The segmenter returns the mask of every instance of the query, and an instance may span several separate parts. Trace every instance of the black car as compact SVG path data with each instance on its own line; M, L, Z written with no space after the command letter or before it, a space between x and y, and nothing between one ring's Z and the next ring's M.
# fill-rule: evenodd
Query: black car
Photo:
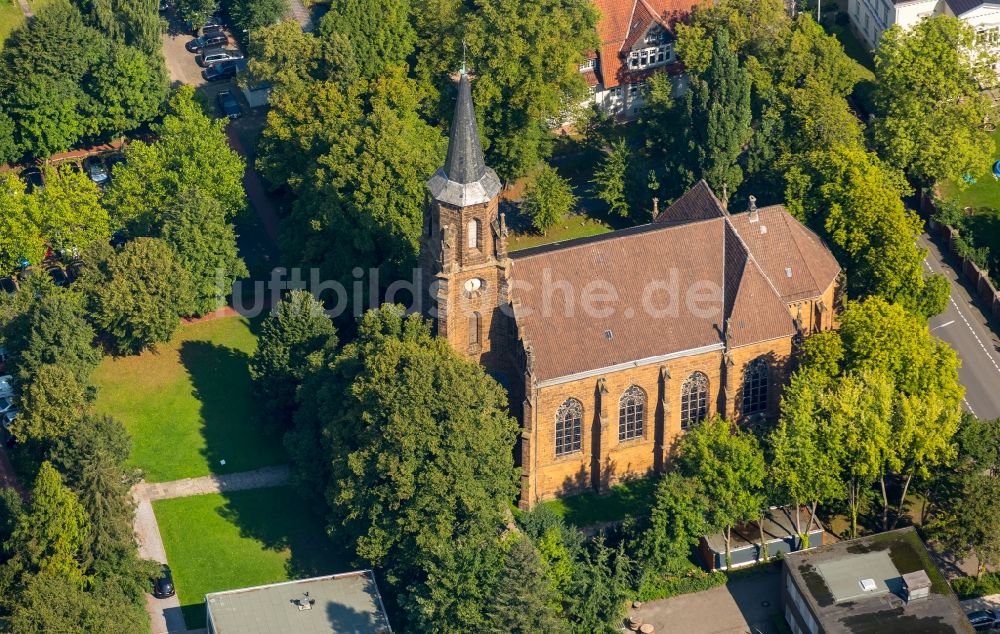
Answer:
M240 118L242 111L234 95L230 91L226 90L218 93L217 99L221 110L224 115L230 119Z
M160 576L153 580L153 596L160 599L171 597L175 595L175 590L169 565L163 564Z
M990 631L996 628L1000 628L1000 616L995 610L978 610L967 614L968 619L975 631Z
M47 271L49 275L52 279L54 284L59 287L67 287L69 284L69 280L64 270L58 266L51 266Z
M185 47L188 52L195 53L200 52L206 48L221 47L229 43L228 37L223 32L219 31L206 34L195 38L186 43Z
M0 279L0 292L5 293L11 295L15 293L18 289L18 284L16 278L12 277L4 277Z
M241 60L233 60L216 64L202 71L202 75L204 79L210 82L228 80L233 78L242 70L246 67L245 61Z

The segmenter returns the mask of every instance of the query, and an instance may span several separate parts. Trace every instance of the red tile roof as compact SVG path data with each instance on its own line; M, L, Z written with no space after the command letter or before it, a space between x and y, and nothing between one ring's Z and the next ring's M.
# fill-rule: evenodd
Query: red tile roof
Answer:
M746 214L729 215L703 181L673 204L651 224L592 237L511 253L510 283L520 335L531 348L535 379L542 381L711 346L737 347L793 335L796 330L787 302L822 294L841 270L822 242L779 206L761 208L759 222L750 223ZM593 311L584 307L584 296L603 296L608 291L614 299L590 302ZM786 277L786 266L793 270L792 278ZM758 228L763 224L769 228L764 234Z
M592 0L601 15L598 25L598 32L601 42L600 55L601 75L605 89L612 88L633 79L627 68L623 54L630 50L639 37L643 36L648 28L653 22L657 22L671 32L676 22L686 17L695 6L700 4L705 0Z

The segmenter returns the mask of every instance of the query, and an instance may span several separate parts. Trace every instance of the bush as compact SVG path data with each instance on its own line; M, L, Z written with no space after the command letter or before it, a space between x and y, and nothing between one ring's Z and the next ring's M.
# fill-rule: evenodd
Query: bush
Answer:
M962 600L996 594L1000 594L1000 572L987 572L982 574L980 578L972 577L962 577L955 579L951 582L952 587L958 596Z
M639 600L644 602L707 590L726 583L729 577L723 572L719 571L707 572L692 566L689 570L681 574L671 575L665 575L655 572L645 571L639 588Z

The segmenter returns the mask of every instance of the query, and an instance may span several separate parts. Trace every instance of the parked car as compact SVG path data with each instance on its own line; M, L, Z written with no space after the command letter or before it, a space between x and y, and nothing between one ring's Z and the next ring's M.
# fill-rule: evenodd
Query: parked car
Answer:
M14 422L19 412L19 409L13 408L0 415L0 423L5 431L9 432L10 425Z
M86 172L91 180L95 183L99 185L107 184L109 177L108 171L99 157L90 157L84 161L84 165Z
M968 613L967 616L970 623L975 631L989 631L1000 627L1000 615L996 610L979 610Z
M9 276L7 277L0 278L0 291L9 295L13 295L18 290L19 286L16 278Z
M235 119L241 116L242 111L238 102L233 94L227 90L218 92L217 98L220 108L223 114L230 119Z
M228 37L223 32L219 31L206 34L195 38L186 43L185 47L188 52L197 53L202 51L207 48L216 48L224 46L229 43Z
M245 60L234 60L236 61L223 62L209 67L202 71L203 78L210 82L232 79L241 71L245 69L246 65Z
M202 26L193 29L195 36L201 36L210 33L223 31L225 25L219 15L212 15Z
M7 375L3 376L0 376L0 397L11 397L14 392L14 386L16 381L12 375Z
M161 599L170 597L175 594L175 590L170 569L168 565L164 564L161 571L160 576L153 580L153 596Z
M1 414L16 408L13 401L12 397L0 397L0 414Z
M205 49L197 58L197 63L203 67L209 67L218 63L243 59L243 54L236 50L232 50L216 48L214 49Z
M23 169L20 175L26 184L28 193L32 193L35 188L41 188L44 184L41 170L37 167L30 167Z

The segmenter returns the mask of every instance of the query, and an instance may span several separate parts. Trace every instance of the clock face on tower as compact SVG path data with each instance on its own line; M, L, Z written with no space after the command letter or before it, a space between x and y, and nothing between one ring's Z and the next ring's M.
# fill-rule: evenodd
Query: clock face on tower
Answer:
M472 278L465 282L464 289L466 293L471 294L481 289L483 282L480 278Z

